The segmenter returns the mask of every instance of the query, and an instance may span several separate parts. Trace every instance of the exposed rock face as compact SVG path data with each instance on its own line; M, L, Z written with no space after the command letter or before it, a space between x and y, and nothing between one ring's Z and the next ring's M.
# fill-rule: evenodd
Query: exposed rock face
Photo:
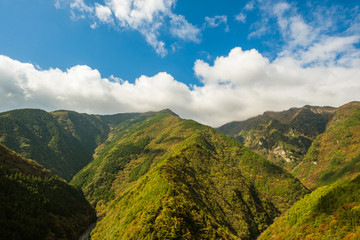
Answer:
M292 108L286 111L280 112L266 112L262 115L244 121L228 123L217 129L234 138L246 146L267 158L269 160L281 166L290 171L301 162L316 136L324 132L329 121L335 113L336 108L328 107L323 107L305 106L301 108Z

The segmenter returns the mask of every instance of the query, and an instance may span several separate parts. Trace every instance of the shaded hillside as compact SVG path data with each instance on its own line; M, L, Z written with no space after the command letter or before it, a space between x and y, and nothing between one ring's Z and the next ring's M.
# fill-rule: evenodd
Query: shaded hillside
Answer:
M310 188L313 188L334 182L339 179L348 179L354 176L360 172L360 102L353 102L342 106L337 110L335 115L328 124L326 131L322 134L318 136L311 146L303 161L292 171L304 184Z
M117 125L110 133L110 138L98 147L93 161L74 177L72 184L81 187L90 201L95 204L102 217L92 234L93 239L141 239L146 237L150 239L253 239L265 229L280 212L288 208L308 191L291 175L238 143L213 129L189 120L183 120L168 110L159 112L143 114Z
M271 239L325 239L360 239L360 176L351 181L340 181L332 185L319 188L309 195L295 204L290 208L288 212L279 218L258 238L266 240Z
M110 130L109 123L112 122L118 123L132 116L132 114L119 114L112 116L102 116L83 114L70 111L57 111L50 113L36 109L23 109L0 113L0 143L17 152L25 157L33 159L64 179L69 180L81 169L92 160L92 156L96 147L107 138Z
M109 128L107 123L103 121L101 117L97 115L80 114L76 112L70 111L66 111L63 110L59 111L55 111L50 113L57 121L60 126L66 133L70 135L76 139L87 154L90 153L92 154L95 148L102 142L106 139L109 132Z
M24 158L0 144L0 235L2 239L10 239L14 240L29 239L77 239L81 234L96 218L95 213L81 191L69 185L63 180L58 177L54 176L47 170L35 162Z
M266 112L262 115L239 122L233 122L223 125L218 130L236 139L251 149L262 155L273 162L290 170L296 166L303 158L311 144L317 135L325 131L328 122L334 114L335 108L327 107L319 107L305 106L301 108L292 108L286 111L278 112Z

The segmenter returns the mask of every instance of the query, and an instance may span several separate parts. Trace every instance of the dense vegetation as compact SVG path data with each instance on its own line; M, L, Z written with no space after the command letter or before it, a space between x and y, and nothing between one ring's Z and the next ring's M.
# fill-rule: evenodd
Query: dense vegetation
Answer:
M352 240L360 239L360 176L350 181L340 181L329 186L321 187L295 204L288 212L275 221L276 222L264 232L259 239L269 240L270 239L343 239Z
M235 239L253 239L265 229L280 212L288 208L308 191L300 183L300 182L283 170L229 138L213 129L189 120L183 120L168 110L157 113L142 114L121 123L114 127L110 134L111 137L96 149L94 160L74 177L72 184L82 188L90 201L95 204L102 217L92 234L93 239L140 239L144 238L153 239L208 239L212 238Z
M95 218L94 212L79 189L83 190L86 197L102 217L92 233L93 239L255 239L278 217L274 224L262 235L260 239L359 239L359 177L350 181L337 181L341 179L351 179L358 175L360 168L360 102L352 102L339 108L306 106L281 112L268 112L245 121L226 124L219 129L231 138L213 129L190 120L183 120L168 109L158 112L117 114L104 116L83 114L62 110L49 113L34 109L17 110L0 113L0 142L24 156L36 161L25 159L0 144L0 236L10 239L56 239L75 239ZM293 205L309 192L297 179L282 168L292 171L308 188L315 189L320 186L333 184L324 188L320 188ZM67 180L72 179L72 187L35 162L40 163Z
M1 239L37 239L78 239L80 235L96 218L95 212L85 198L81 190L75 188L69 185L63 180L53 175L47 170L35 162L24 158L0 144L0 233Z
M360 102L352 102L341 107L337 110L335 115L328 124L326 131L322 134L320 134L312 144L303 161L292 171L304 184L310 188L314 188L320 186L332 183L340 179L348 179L358 174L360 170Z
M292 108L286 111L280 112L266 112L262 115L239 122L232 122L224 125L219 128L220 131L236 139L243 144L253 150L275 163L289 170L293 169L303 158L311 144L317 135L325 131L327 123L333 115L335 108L327 107L319 107L305 106L301 108Z
M32 109L23 109L0 113L0 143L17 152L27 158L33 159L53 172L69 181L76 173L90 162L95 148L106 139L110 130L108 122L120 122L133 114L119 114L111 116L101 116L84 114L68 111L59 111L48 113L42 110Z

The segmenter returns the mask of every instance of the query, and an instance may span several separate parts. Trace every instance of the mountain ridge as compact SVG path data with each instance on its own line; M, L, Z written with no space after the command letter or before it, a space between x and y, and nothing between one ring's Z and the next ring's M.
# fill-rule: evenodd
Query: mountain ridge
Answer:
M251 149L262 155L268 159L290 171L301 161L317 135L325 131L327 123L329 122L337 108L331 107L320 107L307 105L300 108L291 108L287 110L279 112L268 111L261 115L243 121L231 122L216 129L236 139Z
M123 113L111 115L92 115L63 110L51 112L35 109L15 110L0 114L0 142L11 144L29 155L36 152L50 165L56 174L71 160L80 154L83 160L67 166L77 167L74 173L65 172L68 180L75 174L70 184L83 190L87 198L102 216L92 234L93 239L177 239L181 238L206 239L218 238L229 239L255 239L278 217L309 192L299 180L288 172L292 171L310 189L329 184L347 176L354 177L360 168L359 164L360 102L352 102L338 108L305 106L301 108L293 108L279 113L270 111L242 122L240 134L236 133L240 128L233 128L232 122L225 127L227 135L214 129L191 120L184 120L167 108L159 112ZM322 162L331 162L334 156L339 156L340 151L344 165L341 169L325 167ZM60 156L67 161L51 160L53 156ZM314 169L314 160L322 172L318 173ZM258 153L240 144L239 139ZM277 155L273 163L268 160ZM329 143L331 148L322 148Z
M106 116L92 115L63 110L49 112L39 109L19 109L0 113L0 143L19 153L23 156L35 160L56 174L69 181L76 173L92 160L92 156L95 148L108 137L111 123L119 123L138 114L118 114L111 116Z
M280 213L278 208L283 211L308 192L294 177L226 136L213 129L190 120L184 120L166 111L137 116L139 119L128 120L112 129L116 133L95 151L94 160L74 177L71 183L82 188L89 199L103 216L92 233L93 239L102 239L111 236L115 238L143 238L147 235L151 238L169 239L189 236L198 239L214 236L230 239L253 239L271 223L273 218ZM235 212L241 217L236 219ZM165 228L172 225L174 229Z
M347 179L356 175L360 169L360 151L359 147L360 143L360 102L351 102L338 108L334 116L328 124L325 132L319 135L312 144L304 159L292 172L309 188L313 188L334 182L339 179Z

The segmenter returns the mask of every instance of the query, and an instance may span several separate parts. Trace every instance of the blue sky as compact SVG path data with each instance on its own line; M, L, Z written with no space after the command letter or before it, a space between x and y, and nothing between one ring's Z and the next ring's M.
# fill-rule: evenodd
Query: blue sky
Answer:
M360 1L310 1L252 0L248 1L182 0L102 0L98 1L78 0L0 0L0 92L3 111L15 108L32 107L54 110L59 108L91 113L109 113L156 110L170 108L185 118L192 118L200 122L216 126L232 120L241 120L269 110L283 110L290 107L308 104L338 106L349 101L359 100L360 79Z
M269 47L262 45L258 38L248 41L247 37L251 23L244 24L235 21L235 15L239 13L246 3L239 1L229 1L225 4L218 4L219 1L196 1L196 5L190 0L178 1L173 8L174 13L186 16L187 20L201 31L198 36L199 42L179 39L170 35L165 26L159 39L165 41L168 54L164 57L159 56L138 31L130 29L119 29L115 26L101 23L94 29L90 27L96 20L91 18L79 19L72 17L72 11L69 5L71 1L59 1L61 7L55 8L56 1L42 0L2 0L0 4L1 24L1 31L7 35L0 39L1 53L21 61L31 62L40 66L45 69L51 67L57 67L64 70L78 64L84 64L99 70L104 77L114 75L131 81L143 74L150 76L162 71L166 71L181 81L188 83L199 83L195 77L192 68L196 59L208 58L213 59L218 56L227 54L234 46L241 46L245 49L258 48L262 47L267 52ZM223 23L214 28L205 27L205 17L212 17L226 15L228 19L229 31L225 32L226 25ZM171 48L172 43L179 47L174 53ZM89 5L93 1L84 1ZM104 4L104 0L98 2Z

